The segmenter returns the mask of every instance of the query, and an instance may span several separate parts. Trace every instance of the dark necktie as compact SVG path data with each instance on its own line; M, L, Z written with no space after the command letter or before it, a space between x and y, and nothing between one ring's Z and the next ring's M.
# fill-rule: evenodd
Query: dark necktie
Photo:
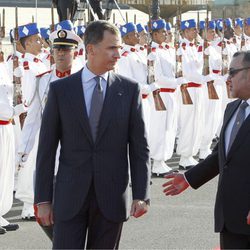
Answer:
M89 122L92 134L92 137L95 142L96 138L98 130L99 121L102 109L103 103L103 89L101 85L101 79L103 79L99 76L97 76L93 79L95 79L96 83L93 93L91 101L91 104L89 116Z
M237 134L245 119L245 110L248 106L249 104L245 101L241 103L239 109L237 113L236 119L233 126L231 133L228 147L228 151L229 151L235 139Z

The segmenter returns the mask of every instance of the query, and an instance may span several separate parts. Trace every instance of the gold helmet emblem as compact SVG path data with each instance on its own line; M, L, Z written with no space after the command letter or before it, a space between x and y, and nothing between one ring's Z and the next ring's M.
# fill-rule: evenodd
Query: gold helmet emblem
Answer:
M57 34L58 38L66 38L67 36L67 34L65 30L60 30L60 32L59 30Z

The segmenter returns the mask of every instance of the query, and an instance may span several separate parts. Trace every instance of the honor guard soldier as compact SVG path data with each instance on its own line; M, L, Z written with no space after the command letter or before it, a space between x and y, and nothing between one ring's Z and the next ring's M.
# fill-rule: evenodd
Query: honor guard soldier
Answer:
M238 51L241 50L241 41L244 35L243 34L243 21L245 21L241 18L237 18L235 19L234 28L235 35L234 38L234 42L236 46Z
M225 83L224 79L221 75L222 63L222 59L221 54L211 43L214 41L216 33L215 31L216 27L216 21L210 21L206 23L205 21L200 21L200 32L203 39L203 57L206 58L207 56L207 60L203 65L203 71L205 82L203 86L204 102L204 109L205 107L204 116L205 120L204 125L202 129L202 136L200 148L199 153L199 159L202 160L206 158L211 152L211 147L212 141L215 137L221 121L223 114L221 111L222 101L222 88L224 87ZM209 90L214 90L213 92Z
M147 62L146 57L140 54L140 52L136 49L136 45L138 45L139 41L139 37L136 26L131 22L130 22L120 27L121 34L124 44L121 53L121 57L118 61L116 71L117 73L127 77L134 80L138 82L140 86L143 100L143 108L147 132L150 133L149 123L150 111L150 104L151 106L150 95L154 89L154 85L147 85Z
M24 108L23 103L13 107L13 85L11 80L8 76L7 70L5 65L2 61L0 64L0 146L1 144L0 151L0 207L0 234L4 234L7 231L13 231L18 229L18 224L10 224L7 220L2 217L4 215L11 209L13 202L14 177L15 167L15 143L14 132L12 123L12 119L16 116L18 117L20 114L24 112Z
M33 202L34 196L33 185L34 181L33 180L36 158L36 151L31 152L27 158L27 146L30 139L32 133L34 133L33 124L33 114L32 110L37 88L37 76L44 72L48 70L44 63L43 63L39 57L42 51L42 43L40 33L36 23L30 23L30 24L19 26L18 30L20 42L25 50L25 54L24 58L23 63L24 72L22 82L22 88L23 100L24 104L27 108L27 114L21 134L20 144L18 147L18 156L17 165L24 165L20 170L18 176L18 180L16 194L16 198L24 202L23 208L21 216L24 219L35 219L34 215Z
M193 104L185 104L180 100L179 129L177 148L177 154L181 155L179 166L181 170L189 168L199 163L192 157L197 154L200 146L202 135L202 127L204 123L204 101L202 86L203 80L202 69L203 65L202 48L201 46L196 46L195 41L197 34L196 21L193 19L181 21L181 27L183 38L177 53L182 59L182 72L185 79L185 87L191 98Z
M167 29L171 29L170 25L166 23L162 18L151 23L152 46L150 57L154 57L154 75L157 86L160 88L160 94L166 108L166 110L159 111L152 107L151 106L150 129L149 139L150 151L150 155L153 160L152 173L155 176L163 176L167 173L172 170L165 162L171 158L174 150L175 139L177 130L177 116L178 110L176 90L179 83L175 76L175 49L167 43L166 45L167 35Z

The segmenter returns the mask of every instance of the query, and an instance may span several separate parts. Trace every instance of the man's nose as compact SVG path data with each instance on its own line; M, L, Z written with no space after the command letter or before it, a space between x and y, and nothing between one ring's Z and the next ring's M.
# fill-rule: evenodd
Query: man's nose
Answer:
M115 52L114 57L118 59L121 57L121 50L119 49L118 48Z

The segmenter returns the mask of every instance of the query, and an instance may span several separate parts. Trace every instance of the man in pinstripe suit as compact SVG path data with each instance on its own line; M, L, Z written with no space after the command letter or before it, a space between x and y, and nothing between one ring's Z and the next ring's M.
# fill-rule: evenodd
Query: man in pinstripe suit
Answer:
M142 111L140 92L138 84L126 78L111 72L120 56L119 51L121 44L118 28L105 21L97 21L92 23L87 27L85 35L85 45L88 57L87 63L82 70L64 79L56 81L51 84L47 103L44 111L41 129L37 159L35 194L35 202L38 208L37 217L42 225L48 226L54 223L53 249L81 249L85 247L89 249L114 249L118 247L123 222L128 219L128 193L129 169L131 177L133 201L131 207L130 216L139 217L148 211L150 173L149 166L149 153ZM99 89L103 94L103 103L95 135L91 118L93 114L93 99L97 84ZM59 140L61 144L59 167L54 192L53 189L54 161L57 147ZM86 232L88 232L88 237L86 242ZM98 75L99 83L95 80Z

